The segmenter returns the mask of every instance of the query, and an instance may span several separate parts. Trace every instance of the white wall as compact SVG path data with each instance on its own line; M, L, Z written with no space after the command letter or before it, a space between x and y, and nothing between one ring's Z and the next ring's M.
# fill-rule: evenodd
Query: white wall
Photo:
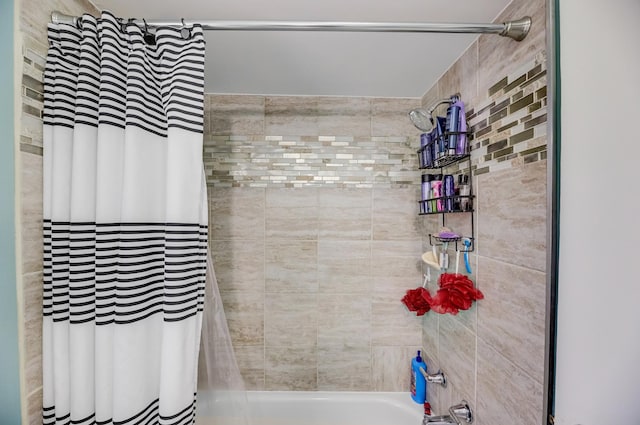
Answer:
M640 0L585 1L581 0L561 0L560 4L561 94L561 179L560 254L556 399L556 420L561 425L601 425L640 424L640 269L640 106Z

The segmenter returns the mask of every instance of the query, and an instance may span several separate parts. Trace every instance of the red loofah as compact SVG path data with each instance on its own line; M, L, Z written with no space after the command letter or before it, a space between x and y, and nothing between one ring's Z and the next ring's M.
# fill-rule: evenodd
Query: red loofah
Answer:
M431 309L436 312L442 314L449 313L455 315L461 310L465 310L469 309L474 301L484 298L483 293L474 287L473 283L467 276L460 274L445 273L440 276L438 283L440 287L435 296L432 297L430 304Z
M416 311L417 316L421 316L430 310L430 301L431 297L428 291L424 288L420 287L415 289L409 290L402 299L402 301L407 307L411 311Z
M472 306L473 302L484 298L482 292L474 287L473 283L467 276L460 274L445 273L440 276L438 283L440 288L433 298L428 290L421 287L407 291L402 301L410 311L415 311L418 317L431 310L438 313L443 314L447 313L457 315L460 310L467 310Z

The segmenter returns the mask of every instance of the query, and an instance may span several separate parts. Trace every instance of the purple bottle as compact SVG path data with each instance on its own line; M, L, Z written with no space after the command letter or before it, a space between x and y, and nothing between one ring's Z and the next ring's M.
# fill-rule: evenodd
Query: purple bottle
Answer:
M447 134L446 141L446 155L456 155L459 136L459 130L461 110L460 111L459 100L453 104L447 109L446 122L446 130Z
M420 145L421 145L419 158L420 168L428 168L433 165L433 161L431 153L432 133L422 133L420 136Z
M458 130L460 133L457 138L457 143L455 147L455 153L458 155L462 155L466 154L468 149L467 142L467 125L465 107L464 103L460 99L454 103L454 106L458 106L459 110L458 119L459 119Z
M444 175L444 181L443 185L444 189L445 202L444 204L446 211L454 211L454 198L453 198L455 194L454 177L453 175Z

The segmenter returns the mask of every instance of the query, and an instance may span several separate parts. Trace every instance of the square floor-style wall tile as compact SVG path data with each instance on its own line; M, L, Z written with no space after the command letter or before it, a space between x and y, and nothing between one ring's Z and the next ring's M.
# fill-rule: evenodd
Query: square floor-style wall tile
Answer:
M318 294L318 333L317 338L318 346L336 346L343 345L370 346L371 342L371 296L367 294Z
M318 234L318 193L316 188L267 188L266 195L266 238L306 240L317 240Z
M318 188L318 239L323 240L370 240L372 229L372 189L351 189L329 188Z
M419 344L414 346L373 346L371 350L372 360L372 383L374 391L406 392L410 387L410 362L420 348Z
M359 294L370 295L372 286L371 273L371 241L354 241L350 240L344 241L323 240L318 243L318 289L320 293L331 294Z
M22 272L26 273L41 272L43 268L43 238L42 234L43 212L43 156L22 152L20 154L22 175L21 186L21 231L22 249L21 256Z
M265 290L270 293L281 292L291 292L314 293L318 291L318 271L317 242L302 240L276 240L270 239L266 242L265 251Z
M281 346L271 347L269 346L265 348L265 389L270 391L277 390L300 391L313 391L317 390L317 353L315 348L290 346Z
M546 267L546 232L547 216L546 197L547 161L544 160L518 167L485 174L478 177L478 251L479 255L543 272Z
M498 423L507 423L515 425L527 425L543 423L542 419L543 395L543 384L533 379L522 370L494 350L483 341L479 339L478 348L478 380L476 413L478 425L490 425Z
M283 347L290 346L306 347L315 349L317 342L318 324L319 318L317 294L301 293L266 293L265 298L265 346Z
M544 366L546 291L546 274L541 272L486 258L480 256L480 287L487 299L481 301L478 310L478 337L513 363L529 373L533 379L543 382Z
M221 296L223 303L228 326L232 341L234 345L255 345L264 344L264 308L265 299L263 293L245 292L233 291L235 292L222 292Z
M205 114L207 114L210 121L210 131L206 134L219 135L230 135L234 134L245 135L257 135L264 134L265 122L265 96L237 95L215 95L207 94L205 97Z
M264 240L265 232L265 190L261 188L225 188L209 187L209 201L210 217L209 226L210 240L228 240L232 239L253 240Z
M267 96L265 102L265 135L284 136L315 136L319 135L317 98L313 97L287 96Z
M263 293L265 289L265 245L263 240L214 240L209 243L210 252L213 260L215 273L220 291L242 291L258 293Z
M371 98L349 97L317 97L317 122L319 135L366 137L371 135Z
M413 125L408 117L409 111L420 106L420 100L412 98L396 98L374 98L371 102L372 126L371 135L375 137L380 136L416 136L420 133Z
M456 392L462 394L464 398L470 401L475 400L475 389L476 367L475 363L476 351L476 335L449 314L440 316L439 323L439 342L440 366L447 376L448 381L456 390Z
M373 240L400 240L405 239L416 240L420 240L422 236L420 233L421 226L421 222L418 216L418 202L419 195L418 186L407 188L374 188L373 195Z
M368 344L362 345L347 343L349 344L327 345L319 345L317 361L318 363L318 390L323 391L369 391L371 388L371 374L372 370L371 361L371 349Z
M257 391L265 389L265 367L264 344L259 345L234 345L233 348L238 366L243 378L246 390L253 390Z

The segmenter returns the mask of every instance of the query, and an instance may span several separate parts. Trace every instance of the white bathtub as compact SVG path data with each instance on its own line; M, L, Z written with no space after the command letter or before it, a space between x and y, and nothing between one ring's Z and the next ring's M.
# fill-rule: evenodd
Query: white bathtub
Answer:
M423 406L414 403L408 393L372 392L310 392L278 391L247 391L248 409L250 420L249 425L420 425L423 417ZM205 402L207 395L199 392L196 425L245 425L247 421L229 415L225 406L226 402L217 401L212 403Z

